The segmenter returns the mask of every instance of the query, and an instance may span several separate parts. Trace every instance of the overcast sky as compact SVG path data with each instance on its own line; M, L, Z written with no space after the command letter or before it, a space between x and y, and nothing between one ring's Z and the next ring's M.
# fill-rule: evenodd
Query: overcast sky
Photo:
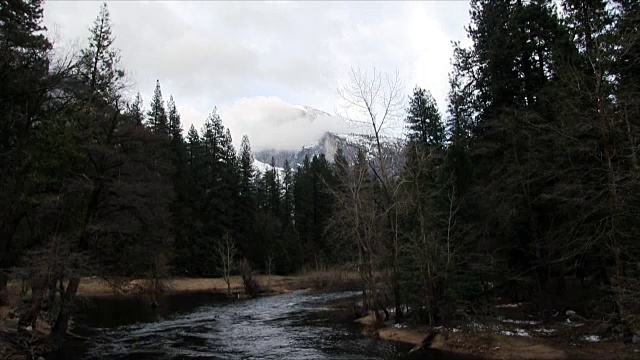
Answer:
M220 1L139 1L108 1L117 47L121 49L122 64L131 79L133 91L140 91L147 107L157 79L160 79L165 100L173 95L182 116L185 132L192 123L199 129L212 109L217 106L225 125L231 129L235 144L239 142L243 134L249 134L254 150L269 147L294 149L311 141L323 127L315 125L305 132L303 126L279 126L278 109L286 109L289 104L307 105L334 114L338 103L337 88L352 65L370 69L374 65L385 72L398 70L406 86L407 97L416 85L430 90L444 112L452 52L451 40L467 43L464 27L469 23L468 1L371 2L303 1L224 2ZM83 46L101 3L96 1L49 1L45 3L44 23L60 46Z

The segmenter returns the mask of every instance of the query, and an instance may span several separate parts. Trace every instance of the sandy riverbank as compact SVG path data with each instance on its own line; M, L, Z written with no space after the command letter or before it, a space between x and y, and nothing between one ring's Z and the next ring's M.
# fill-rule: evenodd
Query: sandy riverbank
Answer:
M468 356L468 358L487 359L539 360L566 359L595 359L609 359L628 360L640 358L637 346L625 345L619 340L609 340L600 342L584 343L576 343L566 340L535 337L507 336L488 332L484 333L454 332L443 330L435 337L429 349L434 349L446 353ZM397 329L386 327L377 330L374 335L382 339L403 342L414 345L420 344L429 331L414 329ZM429 350L421 352L427 354ZM422 358L416 355L415 359Z
M598 329L598 324L568 324L564 322L548 323L516 321L503 318L495 321L475 322L454 326L437 328L437 334L428 349L412 353L406 359L458 359L462 360L481 359L493 360L504 359L524 360L577 359L606 359L623 360L640 359L640 345L624 345L620 338L609 338L585 334L594 334ZM375 328L373 314L353 320L354 302L360 299L348 299L334 302L330 304L345 321L354 321L362 325L364 334L382 339L414 345L419 345L434 329L427 326L417 326L403 323L397 324L389 321L379 328Z
M621 360L640 359L640 351L638 346L626 345L619 339L611 339L594 342L572 340L569 336L545 337L530 335L526 336L497 334L491 331L482 331L474 332L452 329L441 329L429 348L448 353L472 356L482 359L545 360L558 359L617 359ZM419 345L431 330L427 328L394 328L389 326L375 330L374 336L387 340L398 341L414 345Z

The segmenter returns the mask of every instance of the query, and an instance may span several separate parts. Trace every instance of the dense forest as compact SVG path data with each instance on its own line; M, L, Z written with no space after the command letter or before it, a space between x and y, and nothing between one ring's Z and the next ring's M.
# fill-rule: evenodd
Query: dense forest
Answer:
M305 159L302 166L256 172L249 140L245 135L239 150L234 148L231 135L214 108L200 130L192 126L184 133L176 103L171 95L166 102L159 80L150 102L132 95L114 38L107 6L103 5L88 33L88 46L76 54L60 54L44 32L42 0L0 0L0 302L5 301L8 278L26 278L32 291L25 322L30 323L46 307L52 315L52 338L58 342L66 332L78 286L84 276L149 278L158 281L173 276L211 277L249 267L255 272L289 274L311 269L344 267L360 273L370 308L385 310L380 294L388 293L397 317L433 324L445 322L460 312L482 313L484 303L497 294L532 301L546 317L556 309L574 308L620 329L628 342L640 326L640 242L640 170L637 157L640 146L640 3L632 0L565 0L559 9L552 0L473 0L468 34L473 44L467 49L455 43L447 109L441 112L428 90L418 88L408 95L385 72L352 70L350 81L339 94L353 106L378 146L372 153L361 151L355 159L347 159L340 150L332 160L321 156ZM399 115L409 130L402 152L392 158L380 146L386 120Z

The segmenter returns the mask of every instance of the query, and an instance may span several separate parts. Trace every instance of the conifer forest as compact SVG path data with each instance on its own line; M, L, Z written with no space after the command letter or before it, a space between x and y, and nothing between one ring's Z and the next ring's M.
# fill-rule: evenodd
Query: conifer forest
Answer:
M446 103L438 104L427 85L406 93L401 73L389 69L353 64L346 81L333 87L346 106L340 116L366 135L368 146L353 146L272 163L258 169L249 136L231 132L213 99L203 126L185 126L179 103L158 78L151 98L144 98L130 82L107 4L95 4L97 15L86 31L87 45L77 52L59 51L44 24L43 0L0 0L0 301L19 321L17 334L0 333L0 359L3 340L46 322L49 327L41 342L56 350L73 334L74 319L88 279L103 279L115 287L126 279L143 279L156 307L156 294L170 291L171 279L224 279L223 293L232 293L234 278L240 275L246 297L258 297L268 286L260 276L283 278L336 270L353 274L360 308L379 327L395 323L434 327L491 316L500 298L510 304L525 303L538 321L582 321L593 325L622 347L640 343L640 2L632 0L470 0L470 22L465 28L470 45L453 42ZM389 140L388 128L404 127L403 135Z

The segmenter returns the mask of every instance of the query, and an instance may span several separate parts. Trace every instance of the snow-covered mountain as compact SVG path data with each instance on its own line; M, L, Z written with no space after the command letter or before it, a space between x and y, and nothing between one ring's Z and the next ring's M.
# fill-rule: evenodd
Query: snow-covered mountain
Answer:
M302 164L306 155L311 158L316 155L324 154L328 161L332 163L335 154L340 147L349 161L353 161L356 157L359 149L364 150L370 158L376 148L376 142L373 136L362 134L339 134L331 132L326 132L318 141L303 147L298 151L270 150L257 151L254 155L258 162L269 164L273 156L276 167L282 167L287 159L293 169ZM396 157L399 152L400 147L400 143L398 139L390 137L383 137L381 140L383 152L386 156Z
M281 171L287 159L293 169L302 165L305 156L309 156L310 159L317 155L324 154L329 162L333 162L334 156L340 147L348 161L354 161L357 156L358 149L363 149L369 158L377 151L375 138L371 135L360 133L340 133L329 130L335 122L346 122L346 120L311 107L299 105L291 105L300 112L297 122L311 124L315 127L326 125L325 129L315 141L304 146L299 150L289 150L265 149L254 152L255 161L253 166L261 172L271 169L270 165L273 157L277 168ZM400 138L385 136L380 139L384 155L396 160L400 154L401 144Z
M273 167L268 163L267 163L254 159L253 166L256 171L262 174L273 169ZM275 169L279 172L277 173L282 173L284 169L281 167L277 167L276 165Z

